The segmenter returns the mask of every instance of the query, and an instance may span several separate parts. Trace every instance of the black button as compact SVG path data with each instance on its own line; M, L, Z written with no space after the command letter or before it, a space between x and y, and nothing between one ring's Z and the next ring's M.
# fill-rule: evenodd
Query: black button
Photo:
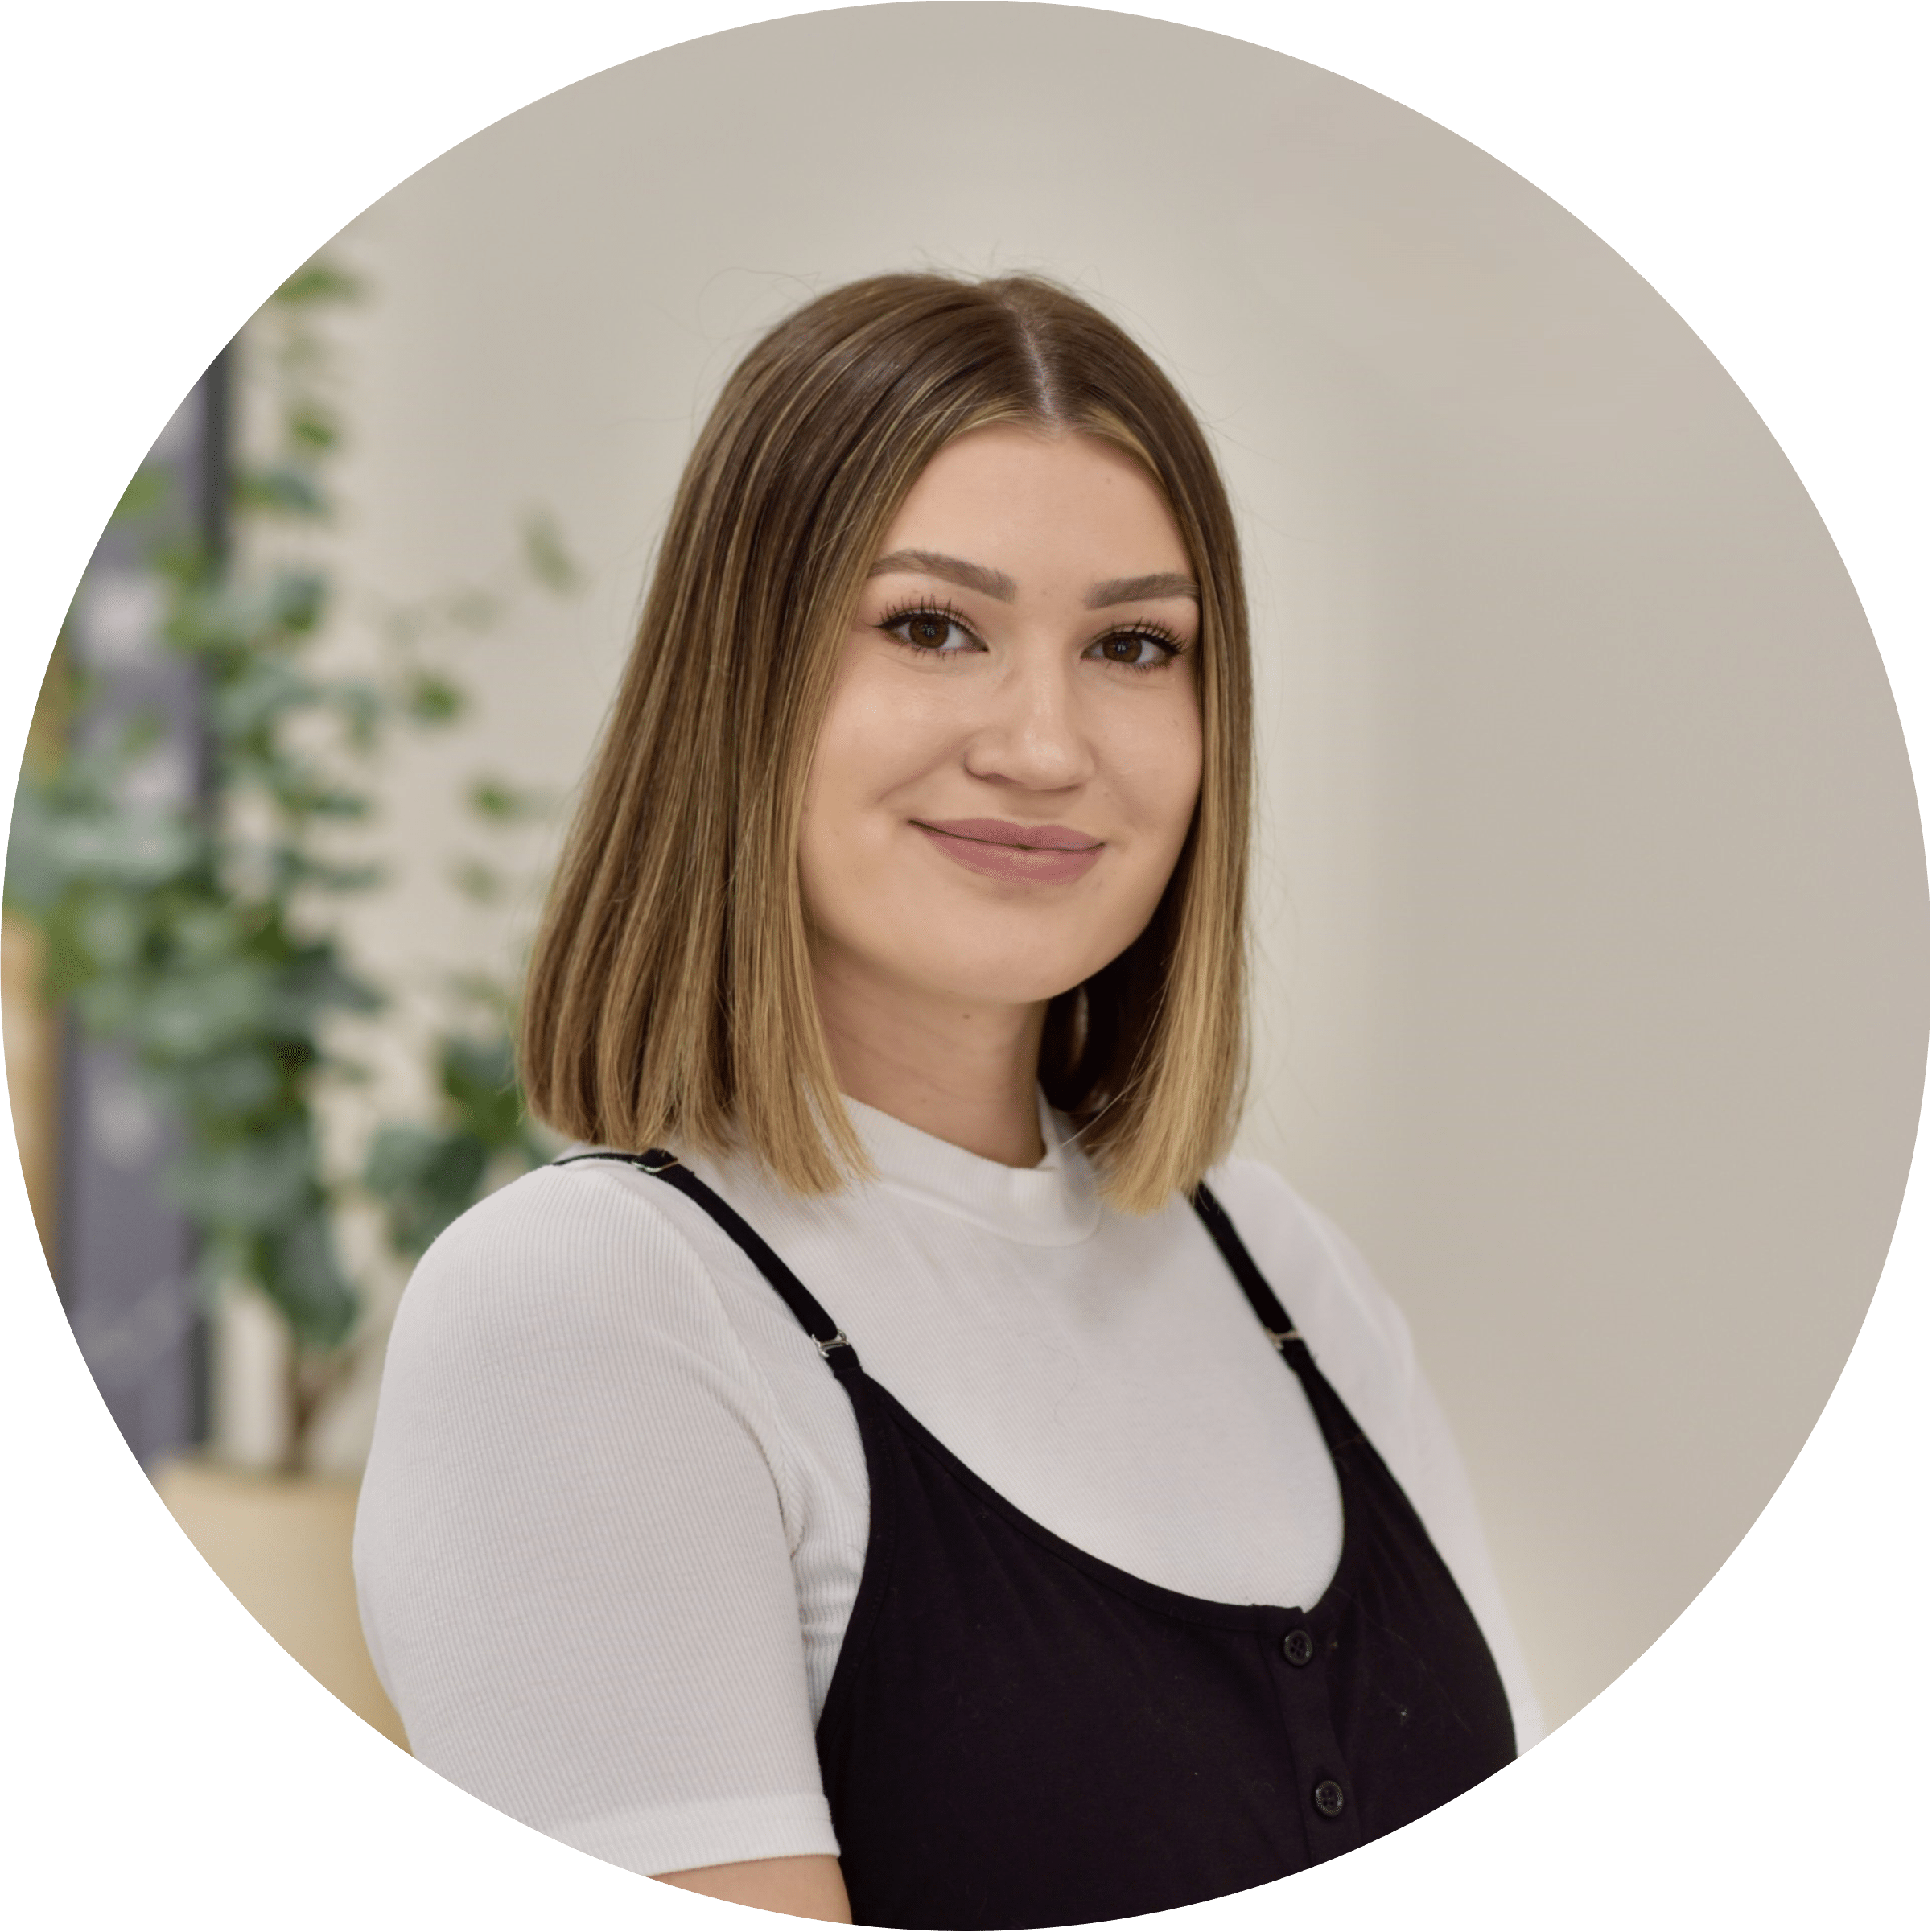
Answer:
M1314 1642L1308 1630L1298 1629L1289 1633L1283 1642L1283 1652L1287 1662L1298 1668L1304 1666L1312 1661L1315 1654Z
M1316 1786L1312 1794L1312 1800L1316 1808L1324 1816L1332 1819L1339 1815L1345 1807L1345 1795L1340 1785L1333 1779L1324 1779Z

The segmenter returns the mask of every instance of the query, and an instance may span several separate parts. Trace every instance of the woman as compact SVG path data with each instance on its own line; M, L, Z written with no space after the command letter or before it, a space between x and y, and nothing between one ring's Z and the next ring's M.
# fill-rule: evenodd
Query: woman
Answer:
M486 1800L593 1854L714 1895L806 1916L912 1927L1043 1926L1131 1915L1243 1889L1334 1855L1440 1803L1506 1762L1537 1723L1454 1453L1395 1313L1342 1238L1269 1172L1223 1157L1238 1105L1250 755L1246 615L1233 519L1201 430L1149 358L1088 305L1041 282L892 275L834 290L781 323L733 373L686 467L628 670L547 908L527 987L522 1061L533 1108L584 1147L472 1209L425 1257L396 1322L358 1527L357 1567L371 1648L422 1759Z

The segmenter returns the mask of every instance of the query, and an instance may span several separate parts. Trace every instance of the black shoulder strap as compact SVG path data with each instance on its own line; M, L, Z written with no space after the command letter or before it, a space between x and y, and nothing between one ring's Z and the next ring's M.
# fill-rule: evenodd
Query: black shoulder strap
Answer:
M836 1373L858 1366L855 1352L835 1322L757 1232L712 1189L666 1151L652 1148L641 1154L599 1152L566 1156L552 1164L558 1166L587 1160L609 1160L629 1164L676 1188L706 1213L763 1274Z
M1197 1188L1192 1197L1193 1205L1234 1275L1274 1345L1285 1353L1291 1343L1305 1347L1305 1342L1242 1242L1225 1209L1204 1182Z
M758 1233L724 1201L667 1151L653 1148L638 1155L605 1151L565 1157L552 1164L564 1165L586 1160L611 1160L628 1164L676 1188L709 1216L759 1269L836 1371L857 1366L855 1351L832 1318ZM1271 1341L1279 1349L1305 1342L1244 1246L1225 1210L1205 1182L1193 1192L1192 1204L1238 1282Z

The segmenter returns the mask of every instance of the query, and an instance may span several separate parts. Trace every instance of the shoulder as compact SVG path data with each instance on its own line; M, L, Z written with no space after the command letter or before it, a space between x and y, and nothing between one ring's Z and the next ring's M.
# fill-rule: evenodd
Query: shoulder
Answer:
M442 1493L487 1469L499 1481L505 1454L538 1455L525 1477L554 1502L540 1472L576 1469L590 1491L636 1481L690 1485L694 1467L717 1464L747 1447L767 1481L791 1481L789 1427L771 1389L768 1353L744 1327L744 1294L728 1271L745 1264L702 1215L661 1182L619 1163L587 1162L537 1170L504 1187L457 1219L422 1257L402 1295L385 1353L366 1489L392 1499L413 1485Z
M1271 1168L1258 1160L1237 1157L1211 1169L1206 1180L1254 1259L1345 1399L1373 1388L1386 1394L1405 1393L1415 1373L1414 1348L1407 1323L1355 1245L1341 1229Z
M418 1262L402 1296L389 1352L393 1360L422 1347L492 1353L604 1345L654 1330L683 1334L725 1324L715 1288L715 1258L704 1253L669 1189L620 1162L581 1161L534 1169L488 1197L446 1229Z

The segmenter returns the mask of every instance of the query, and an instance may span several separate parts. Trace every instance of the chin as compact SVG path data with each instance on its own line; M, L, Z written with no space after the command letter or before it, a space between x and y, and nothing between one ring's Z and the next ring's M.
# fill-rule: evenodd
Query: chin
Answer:
M903 963L903 976L911 983L977 1005L1028 1006L1048 1000L1082 983L1113 956L1044 960L1024 950L995 948L964 940L958 945Z

